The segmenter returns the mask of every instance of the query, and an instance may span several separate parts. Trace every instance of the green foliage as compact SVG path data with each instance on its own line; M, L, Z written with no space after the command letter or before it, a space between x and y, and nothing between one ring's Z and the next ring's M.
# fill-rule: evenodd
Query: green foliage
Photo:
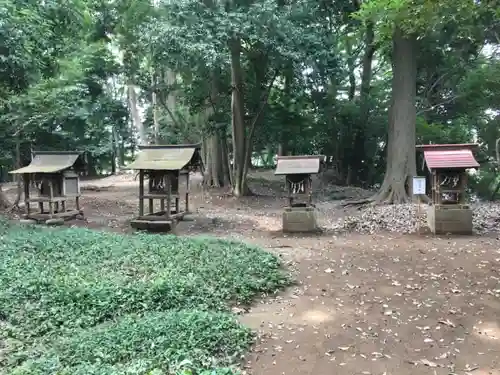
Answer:
M471 192L477 196L477 198L488 201L489 200L496 200L500 199L500 192L496 191L498 184L500 181L500 176L495 166L486 162L478 172L469 178L469 182L468 186Z
M191 239L157 235L141 235L129 236L79 229L52 230L0 225L3 240L0 246L0 302L2 319L6 324L0 326L2 337L9 337L9 352L3 364L18 374L44 374L57 372L63 374L136 374L159 369L166 374L185 360L191 364L185 366L196 374L201 370L234 364L250 343L251 334L226 313L231 304L248 304L255 295L273 292L290 282L280 268L277 258L253 246L213 239Z
M248 125L259 111L269 83L276 76L268 101L256 126L251 146L254 155L274 154L280 149L290 154L320 153L334 156L341 182L350 174L357 174L350 183L371 185L381 181L385 167L388 113L391 91L391 38L395 27L418 38L417 135L419 143L447 143L471 140L473 135L486 145L488 156L494 155L494 141L498 135L498 121L490 114L498 110L499 72L498 54L490 52L499 46L498 6L492 1L378 0L319 2L307 0L279 1L275 0L224 2L205 0L105 0L70 0L66 1L2 0L0 7L0 167L2 174L13 167L17 133L27 156L29 149L74 149L90 151L91 171L109 170L130 156L137 142L137 125L129 120L130 105L127 101L127 85L137 86L137 105L146 134L152 139L158 126L161 143L196 143L213 133L214 124L224 124L231 153L231 75L228 43L236 36L242 42L241 56L245 121ZM372 71L366 96L361 95L361 76L365 52L373 49ZM368 26L373 26L375 42L368 42ZM155 116L158 122L153 122L153 92L156 99ZM170 82L167 72L175 72L175 82Z
M159 374L171 374L180 372L196 374L202 369L213 369L236 364L252 342L254 337L249 330L239 325L234 317L225 313L207 312L196 310L182 311L151 312L141 315L124 316L113 322L94 327L84 331L79 331L70 336L62 338L52 343L52 348L35 360L30 360L13 370L12 374L39 375L56 372L62 375L80 375L94 374L105 375L158 373ZM220 370L215 370L219 373L224 373Z
M480 2L465 0L456 0L452 1L448 0L437 2L433 0L369 0L363 1L361 10L354 16L364 21L370 20L376 23L380 37L390 39L394 28L398 27L410 34L425 35L439 28L444 28L450 23L458 23L461 25L460 32L461 36L469 36L482 15L494 11L494 5L487 2Z
M457 143L469 143L472 139L472 128L468 119L464 118L459 119L449 124L427 123L424 118L420 117L417 120L416 128L417 142L419 144L427 144L432 143L436 144Z

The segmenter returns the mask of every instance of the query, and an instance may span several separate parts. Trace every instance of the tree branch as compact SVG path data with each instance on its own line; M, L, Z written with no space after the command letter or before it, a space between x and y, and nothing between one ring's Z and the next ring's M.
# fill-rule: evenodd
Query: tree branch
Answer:
M177 127L181 128L181 123L180 125L179 120L185 125L187 125L187 121L185 119L182 115L179 115L179 119L176 118L173 113L168 106L166 102L165 97L158 92L157 91L158 97L159 95L161 105L162 105L169 115L169 116Z
M453 97L442 102L436 104L432 106L425 109L423 109L417 112L416 115L418 116L424 113L435 109L438 107L442 106L442 105L450 103L461 97L463 95L457 95Z
M250 125L249 131L246 139L245 146L244 157L245 155L244 172L244 176L248 170L248 166L246 161L248 160L248 154L255 129L257 123L265 108L267 104L269 95L273 85L279 73L278 67L275 71L273 76L268 86L262 96L260 102L261 103L259 109L255 115Z

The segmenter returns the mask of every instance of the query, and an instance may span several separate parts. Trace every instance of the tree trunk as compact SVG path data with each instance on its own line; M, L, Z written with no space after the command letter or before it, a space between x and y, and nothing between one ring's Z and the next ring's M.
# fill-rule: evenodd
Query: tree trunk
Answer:
M174 113L176 112L177 99L176 95L176 91L174 87L176 83L177 77L177 75L175 71L167 68L165 76L166 80L166 84L168 88L168 93L166 102L166 106Z
M373 159L373 155L367 155L365 142L369 119L370 98L370 94L372 75L372 63L376 48L374 44L375 35L374 32L374 26L372 22L367 22L364 41L365 49L362 60L362 67L360 91L359 102L359 116L354 134L353 149L353 155L351 166L352 170L356 171L355 182L359 184L363 175L367 181L368 169L370 163Z
M2 184L0 184L0 210L5 210L11 207L12 205L9 200L5 192L3 191Z
M376 202L381 202L394 204L409 202L411 195L411 179L416 173L415 138L416 128L416 89L417 67L416 63L417 53L417 37L404 35L400 29L396 28L393 37L392 64L393 75L392 82L392 100L389 119L387 162L385 177L380 190L374 198Z
M345 44L347 56L348 78L349 78L348 99L350 102L354 99L356 91L356 79L355 75L356 63L356 57L352 49L352 42L347 35L346 40L346 44Z
M216 132L207 139L207 154L206 177L205 182L208 186L215 187L223 187L225 182L223 178L223 168L222 153L220 141L219 136Z
M289 141L291 130L284 124L289 124L291 116L290 117L291 109L291 99L292 87L294 79L294 75L293 66L289 63L284 70L283 108L282 113L282 119L281 117L282 124L280 136L280 142L278 146L278 156L284 156L288 155L290 140Z
M128 100L129 108L133 124L138 133L139 139L139 144L146 144L148 143L143 123L142 122L137 105L137 96L134 85L131 83L129 83L127 89L128 87Z
M22 193L23 193L23 188L24 180L23 175L16 174L17 188L16 197L12 207L18 208ZM22 164L21 159L21 135L19 131L16 136L16 152L15 157L16 169L20 169Z
M230 42L231 68L232 98L231 96L231 116L233 148L233 193L237 198L249 194L245 170L249 167L244 164L248 163L246 144L244 112L243 81L241 63L241 40L235 37Z
M228 162L226 138L226 128L224 124L216 124L214 129L204 142L206 149L206 172L204 176L204 184L213 187L222 187L230 185L230 171L228 167ZM210 117L217 121L216 107L217 109L220 86L220 71L214 70L211 75L211 89L209 101L205 115L204 124L208 122Z
M160 133L160 126L158 116L157 96L156 89L156 78L157 78L155 73L153 70L151 77L151 86L152 90L151 97L152 112L153 116L153 121L154 141L156 145L161 144Z

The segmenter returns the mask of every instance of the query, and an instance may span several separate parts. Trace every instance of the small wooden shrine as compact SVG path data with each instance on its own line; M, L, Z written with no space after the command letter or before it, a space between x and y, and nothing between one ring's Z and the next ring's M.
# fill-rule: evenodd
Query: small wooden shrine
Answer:
M323 156L279 156L277 160L276 175L285 175L285 179L288 199L288 206L284 208L283 217L283 231L288 232L309 232L318 230L316 222L315 209L312 202L312 175L319 173L322 164Z
M479 164L473 154L473 150L477 149L478 144L437 144L433 145L418 145L416 149L424 152L424 162L427 166L430 175L431 193L431 200L432 204L429 208L427 217L429 226L433 233L447 233L468 234L472 233L472 211L467 203L467 196L466 192L468 177L467 169L478 168Z
M189 211L189 173L202 167L201 146L197 145L162 145L140 146L138 155L135 161L129 165L127 169L139 170L139 215L131 221L131 226L136 229L167 231L174 227L176 222L182 219ZM186 186L184 196L184 204L181 206L181 199L180 184L184 178ZM148 214L145 213L145 200L148 200ZM159 202L159 209L155 210L155 201ZM148 182L147 190L145 186L146 178Z
M71 151L67 152L63 151L56 152L52 151L34 151L31 162L28 166L9 172L23 176L26 213L23 218L51 224L61 223L65 220L69 220L83 216L83 212L80 208L80 192L79 173L84 170L85 163L81 153ZM37 192L36 196L32 196L29 188L36 185ZM38 204L38 210L32 208L32 204ZM74 205L69 206L72 201Z

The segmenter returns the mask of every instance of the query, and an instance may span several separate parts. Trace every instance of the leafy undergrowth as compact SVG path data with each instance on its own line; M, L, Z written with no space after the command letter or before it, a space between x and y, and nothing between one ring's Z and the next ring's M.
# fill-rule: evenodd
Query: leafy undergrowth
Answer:
M167 374L232 374L230 367L236 364L252 342L252 332L240 325L228 310L232 304L248 304L257 295L275 292L289 282L276 257L257 248L240 243L207 238L197 239L145 234L131 236L80 229L51 229L2 225L0 231L0 370L10 374L56 374L60 375L97 374L101 375L136 374L152 375Z

